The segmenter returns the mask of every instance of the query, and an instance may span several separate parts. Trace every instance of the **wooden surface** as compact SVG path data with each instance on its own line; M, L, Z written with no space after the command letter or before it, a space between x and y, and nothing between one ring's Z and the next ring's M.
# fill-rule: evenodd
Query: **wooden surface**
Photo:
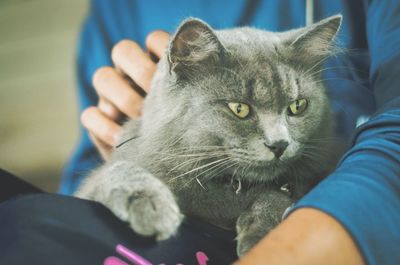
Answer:
M87 10L88 0L0 0L0 167L5 169L48 191L56 191L62 168L74 147L78 136L78 115L76 105L75 80L74 71L76 42L83 19Z

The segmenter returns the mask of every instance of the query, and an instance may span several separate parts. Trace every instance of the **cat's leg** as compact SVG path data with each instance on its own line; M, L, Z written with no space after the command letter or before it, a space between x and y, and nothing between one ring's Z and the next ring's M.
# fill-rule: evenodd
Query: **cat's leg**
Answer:
M271 190L261 194L260 194L251 207L240 215L236 224L238 246L237 244L237 252L239 256L243 255L257 243L272 229L281 221L284 211L292 205L292 201L287 193Z
M109 208L115 215L124 221L129 222L133 230L142 235L149 236L156 236L157 240L164 240L175 234L183 218L178 206L172 193L168 187L160 180L148 172L130 162L124 161L119 161L104 166L98 170L84 182L75 195L81 198L97 201Z

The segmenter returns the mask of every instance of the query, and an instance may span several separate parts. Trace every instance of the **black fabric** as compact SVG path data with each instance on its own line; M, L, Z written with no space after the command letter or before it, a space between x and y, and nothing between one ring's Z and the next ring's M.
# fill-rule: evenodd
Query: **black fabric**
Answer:
M0 169L0 202L4 201L8 199L17 195L42 192L41 190L26 182L16 177L10 173L2 169Z
M213 264L220 265L232 263L236 259L234 234L216 227L190 219L182 225L177 236L168 240L158 243L150 238L144 238L135 234L126 224L115 217L108 209L97 203L60 195L42 193L22 195L18 191L16 196L0 204L0 264L16 265L21 264L36 264L40 265L53 264L61 265L90 264L103 264L106 259L119 259L127 264L145 264L132 262L116 253L116 246L120 244L144 258L153 264L183 264L187 265L196 264ZM201 252L203 256L203 262L198 262L196 256ZM7 190L0 177L1 191ZM25 182L20 187L25 190ZM7 183L12 183L8 179Z

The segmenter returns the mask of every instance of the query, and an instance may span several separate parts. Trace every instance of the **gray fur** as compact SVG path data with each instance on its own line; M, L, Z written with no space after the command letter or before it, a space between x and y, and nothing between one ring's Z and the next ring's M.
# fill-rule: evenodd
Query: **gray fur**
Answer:
M309 27L282 33L274 33L251 28L239 28L215 31L202 21L195 19L185 20L175 34L165 55L159 62L150 93L146 97L141 121L127 121L121 142L130 139L116 149L108 162L93 173L82 185L76 195L103 203L137 232L144 235L154 235L160 240L165 239L176 233L184 215L194 216L227 229L236 229L238 233L238 254L242 255L279 222L285 209L308 190L311 182L327 174L334 166L336 158L333 154L333 125L327 97L320 78L321 62L332 53L332 42L340 26L341 16L334 16ZM309 101L309 107L300 116L288 116L287 109L290 103L303 97ZM238 118L227 106L227 102L241 102L251 106L251 114L245 119ZM288 141L288 147L278 160L265 144L271 144L279 141ZM280 184L289 182L290 193L279 190Z

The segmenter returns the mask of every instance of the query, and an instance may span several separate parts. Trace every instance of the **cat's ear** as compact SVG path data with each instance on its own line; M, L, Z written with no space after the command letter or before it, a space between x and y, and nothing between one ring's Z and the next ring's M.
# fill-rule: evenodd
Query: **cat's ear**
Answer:
M211 27L201 20L193 18L189 18L182 22L171 41L169 48L168 55L170 69L178 74L184 74L185 71L189 71L197 68L211 65L218 61L224 50L222 45L213 31Z
M342 15L335 15L320 21L307 27L297 30L287 32L288 34L285 39L285 45L289 51L290 57L296 61L299 61L303 63L314 65L335 52L337 48L334 43L334 40L339 30L342 19Z

